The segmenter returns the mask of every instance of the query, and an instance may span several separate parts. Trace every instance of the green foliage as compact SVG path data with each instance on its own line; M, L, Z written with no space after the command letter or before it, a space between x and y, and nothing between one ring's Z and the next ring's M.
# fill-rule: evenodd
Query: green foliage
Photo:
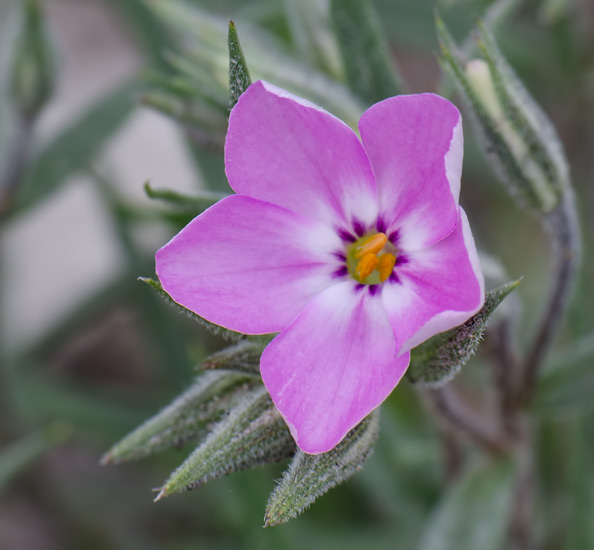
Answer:
M295 452L294 442L282 418L273 404L265 388L261 387L245 393L236 405L228 411L228 415L214 426L206 440L179 466L162 487L156 501L173 493L197 488L209 481L232 472L247 469L259 465L282 460Z
M265 526L279 525L296 517L327 491L343 482L360 470L371 453L379 431L379 410L376 409L348 434L338 446L326 453L315 455L310 455L298 450L288 469L278 483L276 488L269 498L265 515Z
M331 0L331 13L340 49L348 83L352 91L366 103L371 104L400 93L400 87L392 62L388 46L383 36L379 22L370 0Z
M119 463L125 461L134 460L171 447L178 447L191 440L196 440L205 435L210 427L226 415L228 410L234 407L245 393L260 385L259 379L248 375L221 370L203 374L197 377L191 387L160 412L137 428L110 449L101 460L101 464Z
M485 464L477 468L468 470L449 489L433 514L420 545L420 550L501 550L504 544L508 519L510 512L515 473L514 463L508 458Z
M420 383L435 387L445 384L458 373L461 368L477 350L485 329L490 318L506 296L518 286L520 279L506 284L486 293L485 302L481 310L462 325L448 331L436 335L412 350L411 355L411 362L406 374L407 378L414 383Z
M134 107L133 94L138 85L133 81L118 88L107 96L103 97L78 120L56 137L33 157L18 192L13 215L23 209L32 207L53 192L66 181L67 177L87 168L92 159L99 153L106 141L125 120Z
M252 82L249 71L239 39L234 21L230 21L228 35L229 63L229 85L230 105L231 109L237 102L242 93L247 89Z

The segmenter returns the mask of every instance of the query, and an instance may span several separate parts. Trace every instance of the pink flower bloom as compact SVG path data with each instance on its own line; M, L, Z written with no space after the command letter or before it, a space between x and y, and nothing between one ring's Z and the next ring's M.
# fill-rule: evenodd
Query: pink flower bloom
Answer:
M463 323L481 308L484 298L484 284L473 239L465 213L458 204L463 153L462 121L459 112L449 101L432 94L391 97L365 111L359 123L361 141L349 127L323 109L261 80L251 85L231 112L225 148L226 175L236 194L221 201L197 217L156 254L156 270L164 288L175 301L214 323L246 334L278 333L261 357L261 377L301 449L309 454L330 451L344 436L387 397L401 379L409 363L409 350L433 335Z

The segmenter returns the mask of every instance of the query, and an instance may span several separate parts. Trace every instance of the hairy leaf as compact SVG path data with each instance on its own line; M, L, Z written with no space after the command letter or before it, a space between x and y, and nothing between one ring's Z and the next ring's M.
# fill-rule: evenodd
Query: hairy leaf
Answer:
M222 350L208 357L199 365L199 369L206 370L224 369L249 373L254 374L259 374L260 356L272 338L268 337L261 337L256 340L251 339L243 341Z
M236 27L233 21L229 22L228 38L229 60L229 85L230 105L231 109L237 102L242 93L247 89L252 82L243 51L238 36Z
M379 409L376 409L348 434L340 444L329 452L316 455L310 455L298 450L288 469L280 480L276 488L269 498L265 515L265 526L279 525L286 522L300 514L318 498L359 471L372 452L379 430Z
M206 328L213 333L229 340L237 341L243 338L243 334L236 332L214 324L201 317L174 301L168 293L163 288L159 281L145 277L139 277L138 279L151 287L166 301Z
M117 463L137 459L167 448L180 446L186 442L204 435L209 428L226 414L227 410L235 405L243 395L262 384L257 377L235 372L221 370L219 371L206 373L197 377L191 387L160 412L130 433L108 451L101 460L101 464Z
M295 444L286 425L271 400L265 387L260 387L244 395L236 406L230 410L228 416L219 422L205 440L175 471L163 486L156 500L174 493L197 488L209 481L232 472L247 469L259 465L282 460L295 452Z
M406 374L409 380L414 383L421 383L431 386L441 386L457 374L464 363L476 352L489 319L496 309L510 292L518 286L520 279L506 284L486 293L484 306L480 311L463 324L448 331L438 334L415 348L411 351L411 362Z

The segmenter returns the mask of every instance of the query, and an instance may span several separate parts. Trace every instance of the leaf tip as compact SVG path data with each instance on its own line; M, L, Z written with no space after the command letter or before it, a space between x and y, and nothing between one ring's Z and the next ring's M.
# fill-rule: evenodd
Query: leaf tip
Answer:
M164 488L159 488L155 489L155 491L159 491L158 495L156 497L153 501L155 503L161 500L167 496L168 496L167 490L165 486Z

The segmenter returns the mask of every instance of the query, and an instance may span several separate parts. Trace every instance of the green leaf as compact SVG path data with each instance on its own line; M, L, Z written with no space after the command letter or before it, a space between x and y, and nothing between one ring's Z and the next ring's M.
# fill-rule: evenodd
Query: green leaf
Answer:
M592 398L594 391L594 371L592 367L594 362L594 334L588 334L558 353L556 357L540 376L535 394L534 406L541 414L557 416L561 413L572 411L590 411L594 409L594 402Z
M331 0L331 14L336 33L349 86L354 93L369 104L374 103L386 98L400 93L400 88L387 43L384 39L379 21L370 0Z
M326 2L321 2L317 0L301 0L297 2L293 0L283 0L283 4L292 39L298 53L299 58L305 60L310 64L319 68L325 73L339 80L343 78L340 56L337 43L332 33Z
M252 336L251 339L242 341L230 347L224 349L208 357L199 365L199 369L204 370L216 370L221 369L230 370L255 374L259 374L260 358L265 348L271 340L271 337L261 337L255 341Z
M268 500L265 516L265 526L282 524L296 517L327 491L346 480L359 471L372 452L379 430L379 409L376 409L348 434L338 446L326 453L315 455L309 455L299 450Z
M124 121L134 106L133 95L138 85L133 82L124 85L100 100L76 122L55 138L33 158L17 196L15 207L11 213L30 207L58 188L71 174L84 169L99 152L106 141Z
M138 280L147 284L152 288L168 303L172 305L192 319L196 321L214 334L219 335L226 339L236 341L243 339L245 335L214 324L201 317L195 313L174 301L168 293L163 288L159 281L145 277L139 277Z
M166 481L155 501L174 493L197 488L215 478L259 465L281 460L293 454L295 450L294 442L284 421L273 404L264 386L245 394L236 406L229 411L229 415L218 423L206 439Z
M519 285L521 279L507 284L486 293L485 302L481 310L462 325L437 335L413 349L411 353L411 362L406 374L411 383L422 383L434 387L443 385L456 375L460 369L477 350L488 321L491 316L507 295Z
M485 464L478 468L469 470L448 490L429 521L427 529L419 546L420 550L502 550L509 518L515 473L514 463L507 458Z
M191 440L195 440L204 435L210 426L221 419L246 393L261 385L259 378L240 373L220 370L221 371L205 373L197 377L191 387L160 412L137 428L112 447L101 459L102 464L118 463L137 459L171 447L178 447Z
M148 181L143 186L148 197L152 199L160 200L172 206L180 207L193 210L197 215L211 206L229 195L224 193L204 192L194 196L187 195L168 189L153 189Z
M229 21L228 39L229 59L229 85L230 105L231 109L237 102L242 93L247 89L252 82L245 58L239 39L234 21Z

